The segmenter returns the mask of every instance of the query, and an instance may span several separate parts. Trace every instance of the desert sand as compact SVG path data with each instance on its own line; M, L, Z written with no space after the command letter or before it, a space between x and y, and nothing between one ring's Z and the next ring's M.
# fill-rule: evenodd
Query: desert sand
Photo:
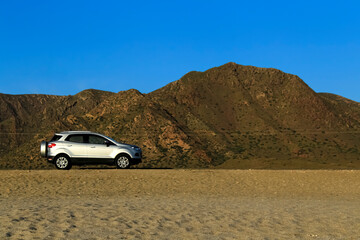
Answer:
M0 239L360 239L360 171L342 170L166 170L151 170L131 169L127 170L105 169L73 169L69 171L47 170L0 170Z

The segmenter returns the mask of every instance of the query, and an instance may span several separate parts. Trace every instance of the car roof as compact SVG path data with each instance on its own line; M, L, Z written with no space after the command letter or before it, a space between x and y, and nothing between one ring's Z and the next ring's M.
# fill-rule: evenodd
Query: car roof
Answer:
M99 134L94 132L88 131L64 131L59 133L60 134L90 134L88 133Z

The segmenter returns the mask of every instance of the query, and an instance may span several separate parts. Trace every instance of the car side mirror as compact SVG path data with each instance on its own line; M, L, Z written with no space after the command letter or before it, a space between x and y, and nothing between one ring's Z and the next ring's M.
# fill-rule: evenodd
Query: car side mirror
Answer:
M104 143L105 144L106 144L108 148L111 144L108 140L105 140Z

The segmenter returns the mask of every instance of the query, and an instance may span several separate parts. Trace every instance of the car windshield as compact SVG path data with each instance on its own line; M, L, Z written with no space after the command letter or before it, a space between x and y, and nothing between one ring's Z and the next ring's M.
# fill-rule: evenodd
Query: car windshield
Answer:
M115 143L119 143L119 142L107 136L106 137Z

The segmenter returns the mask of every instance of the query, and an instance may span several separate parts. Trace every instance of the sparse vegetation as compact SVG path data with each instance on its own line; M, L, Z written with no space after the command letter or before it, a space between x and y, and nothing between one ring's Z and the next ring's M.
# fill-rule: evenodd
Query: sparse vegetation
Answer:
M92 90L86 90L72 96L21 95L17 96L0 94L0 168L47 168L46 162L38 156L38 145L41 140L49 139L54 132L66 130L90 130L104 133L119 141L135 143L144 149L144 163L138 167L166 167L175 168L220 166L226 161L236 159L238 163L243 160L258 161L259 166L274 167L273 159L296 159L285 164L277 164L285 167L300 166L304 158L318 166L326 167L330 159L347 159L353 168L360 168L359 154L360 150L360 104L331 94L314 94L310 89L304 90L302 81L295 76L278 71L270 75L268 69L229 64L211 69L204 73L198 72L188 74L181 79L149 94L142 94L136 90L132 90L115 93ZM291 86L285 84L290 78L292 82ZM242 83L234 87L234 81ZM272 85L280 80L282 84ZM303 148L303 153L295 152ZM344 127L345 122L350 127Z

